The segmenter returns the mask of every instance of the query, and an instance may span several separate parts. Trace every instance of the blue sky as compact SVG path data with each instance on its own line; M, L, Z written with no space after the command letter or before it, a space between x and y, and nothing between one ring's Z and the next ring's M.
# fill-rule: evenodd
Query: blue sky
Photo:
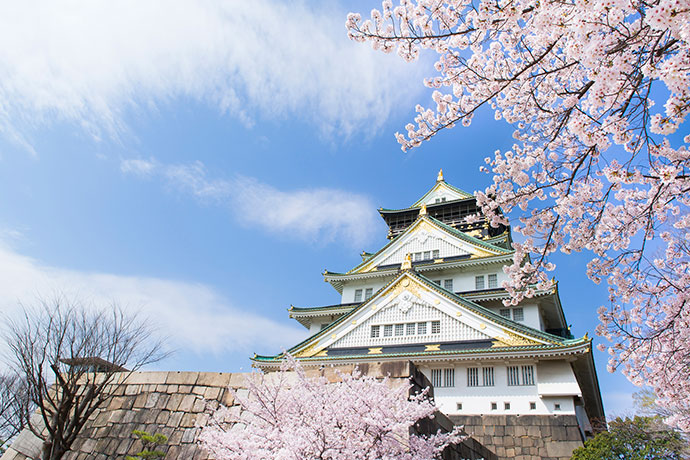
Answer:
M386 228L375 209L408 206L432 186L439 168L443 168L447 181L469 192L485 188L491 177L477 171L485 156L512 145L511 128L484 113L469 127L445 132L415 151L403 154L394 138L414 116L414 104L430 104L430 93L420 83L431 67L428 57L413 65L347 40L344 21L348 10L366 12L377 5L372 2L295 3L290 5L261 1L237 3L166 1L162 2L91 2L86 5L1 5L0 94L0 309L12 312L20 302L29 303L58 291L99 303L114 300L145 315L166 335L177 353L157 366L168 369L231 371L247 370L252 353L273 354L305 337L307 331L287 317L286 307L336 304L340 297L321 277L322 270L345 271L358 263L361 250L374 251L385 243ZM606 303L606 287L593 285L584 275L587 254L557 258L562 303L576 335L594 334L597 307ZM605 372L606 355L595 351L603 395L609 415L629 411L634 388L622 375Z

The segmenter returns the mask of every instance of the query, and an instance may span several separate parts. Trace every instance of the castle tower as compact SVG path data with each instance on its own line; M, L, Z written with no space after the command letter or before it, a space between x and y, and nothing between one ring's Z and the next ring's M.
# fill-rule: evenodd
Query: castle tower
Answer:
M570 421L580 439L571 439L573 447L592 433L592 423L605 417L589 337L574 338L570 333L561 304L557 287L543 291L515 306L506 307L502 301L510 297L501 285L508 280L502 268L512 263L514 253L509 227L492 228L477 205L475 196L446 183L441 170L433 187L411 206L403 209L379 209L388 226L389 243L374 253L363 252L361 263L345 273L324 272L324 277L342 296L338 305L302 308L291 306L289 314L313 334L287 351L307 366L410 360L433 383L436 406L459 423L470 425L491 420L529 420L536 426L553 426ZM252 359L256 366L268 370L277 368L283 356L257 356ZM561 456L529 445L530 450L520 451L532 458ZM511 456L507 446L497 450L499 456ZM490 437L479 441L491 449Z

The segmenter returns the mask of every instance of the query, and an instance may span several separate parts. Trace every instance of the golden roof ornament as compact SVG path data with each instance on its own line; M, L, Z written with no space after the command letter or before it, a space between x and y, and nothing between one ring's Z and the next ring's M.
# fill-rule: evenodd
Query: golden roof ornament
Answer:
M443 171L444 170L440 169L437 178L437 182L441 182L444 181Z
M407 253L404 260L401 265L401 270L407 270L412 268L412 260L411 253Z
M427 209L426 204L422 204L421 208L419 212L419 215L427 215Z

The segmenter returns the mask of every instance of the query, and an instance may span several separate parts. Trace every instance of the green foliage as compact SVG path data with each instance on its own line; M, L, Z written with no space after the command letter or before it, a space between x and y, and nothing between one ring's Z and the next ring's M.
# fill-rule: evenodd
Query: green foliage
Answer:
M571 460L651 460L655 459L676 460L683 460L686 446L681 435L663 424L661 417L646 417L636 416L632 418L617 418L609 423L609 430L598 434L593 438L585 442L584 446L574 451Z
M143 450L133 456L128 456L124 458L127 460L153 460L165 458L165 452L155 449L159 446L167 443L168 439L166 436L159 433L151 434L145 431L138 430L134 430L133 435L143 442Z

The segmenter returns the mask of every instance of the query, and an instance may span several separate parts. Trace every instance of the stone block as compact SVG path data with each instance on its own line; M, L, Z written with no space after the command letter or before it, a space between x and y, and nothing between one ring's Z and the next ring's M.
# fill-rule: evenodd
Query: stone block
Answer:
M250 374L248 373L233 373L230 377L228 386L232 388L246 388L246 380Z
M176 411L179 409L180 405L183 400L185 395L179 394L174 394L172 395L171 395L165 407L165 409L172 411Z
M206 387L203 396L206 400L214 400L218 399L222 391L226 391L223 388L219 387L215 386L217 387Z
M196 384L205 386L214 387L220 387L224 388L229 385L232 374L228 373L203 372L199 374Z
M195 395L187 394L183 395L183 396L179 406L179 407L176 409L184 412L188 412L191 411L197 398L196 397Z
M198 372L168 372L165 383L167 384L192 385L196 384L199 374Z
M165 384L168 372L133 372L126 377L124 383L128 385L137 384Z
M561 441L559 442L550 442L546 444L546 450L549 457L557 457L570 458L574 449L583 446L582 442L570 441Z
M145 393L140 394L135 397L132 407L135 408L143 408L148 400L149 394Z

